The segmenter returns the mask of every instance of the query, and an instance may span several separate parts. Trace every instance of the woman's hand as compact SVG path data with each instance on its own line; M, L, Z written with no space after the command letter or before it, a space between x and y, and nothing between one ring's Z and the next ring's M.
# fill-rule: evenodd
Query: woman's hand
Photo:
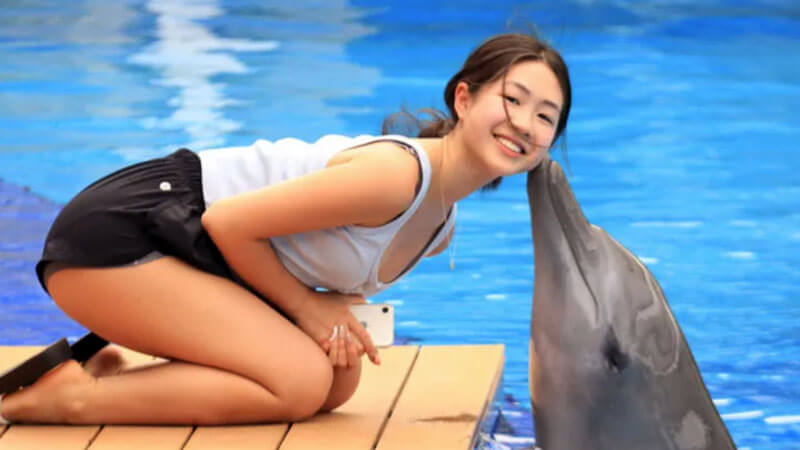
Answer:
M351 295L332 292L325 292L309 291L308 298L304 299L301 313L295 315L295 320L298 326L308 335L317 342L328 355L334 367L353 367L365 352L374 364L380 364L380 360L371 338L365 329L350 312L348 305L366 303L365 298L361 295Z

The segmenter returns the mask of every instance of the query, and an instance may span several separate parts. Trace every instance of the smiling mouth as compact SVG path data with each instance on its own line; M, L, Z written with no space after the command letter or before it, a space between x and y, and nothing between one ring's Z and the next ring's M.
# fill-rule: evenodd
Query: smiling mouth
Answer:
M526 154L524 147L520 145L516 142L512 140L501 135L494 135L495 139L505 148L511 152L520 155Z

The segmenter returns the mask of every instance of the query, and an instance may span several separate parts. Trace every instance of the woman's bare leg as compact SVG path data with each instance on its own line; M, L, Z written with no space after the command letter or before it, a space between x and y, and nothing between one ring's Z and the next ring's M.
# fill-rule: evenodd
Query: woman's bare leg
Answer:
M335 399L337 393L354 389L358 379L352 371L342 378L343 383L335 383L332 367L320 347L295 326L255 296L230 281L201 272L174 258L166 257L146 264L117 268L69 268L58 271L48 280L48 287L57 304L80 323L111 341L135 350L176 360L148 368L99 378L92 377L76 363L69 362L52 371L31 387L3 398L3 413L11 421L88 423L135 423L214 424L296 420L308 417Z
M320 411L329 412L340 406L352 397L360 381L361 369L361 362L359 359L354 367L344 368L338 367L334 368L334 376L332 385L327 398ZM129 369L120 348L114 345L109 345L88 360L84 365L84 370L95 378L117 375L126 371L138 371L147 366L139 365Z
M334 373L333 382L327 398L322 406L321 411L328 412L338 407L347 401L354 393L360 380L361 370L361 361L359 360L355 366L346 368L338 367L334 369Z

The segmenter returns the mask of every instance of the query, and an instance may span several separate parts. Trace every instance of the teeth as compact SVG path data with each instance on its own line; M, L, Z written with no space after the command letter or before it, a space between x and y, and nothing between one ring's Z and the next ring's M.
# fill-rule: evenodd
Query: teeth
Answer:
M499 136L497 138L499 142L509 149L515 152L516 153L522 154L523 153L521 148L513 142L503 137Z

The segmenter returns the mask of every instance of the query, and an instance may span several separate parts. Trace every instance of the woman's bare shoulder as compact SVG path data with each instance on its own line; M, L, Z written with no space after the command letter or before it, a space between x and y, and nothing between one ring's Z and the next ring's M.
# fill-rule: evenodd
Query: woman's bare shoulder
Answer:
M382 140L369 143L344 151L330 162L328 168L341 164L347 164L358 168L358 171L364 174L363 180L369 185L363 187L384 192L386 196L385 200L397 204L403 210L411 204L415 196L417 184L421 175L417 158L406 145L398 141ZM371 176L378 173L379 177Z

